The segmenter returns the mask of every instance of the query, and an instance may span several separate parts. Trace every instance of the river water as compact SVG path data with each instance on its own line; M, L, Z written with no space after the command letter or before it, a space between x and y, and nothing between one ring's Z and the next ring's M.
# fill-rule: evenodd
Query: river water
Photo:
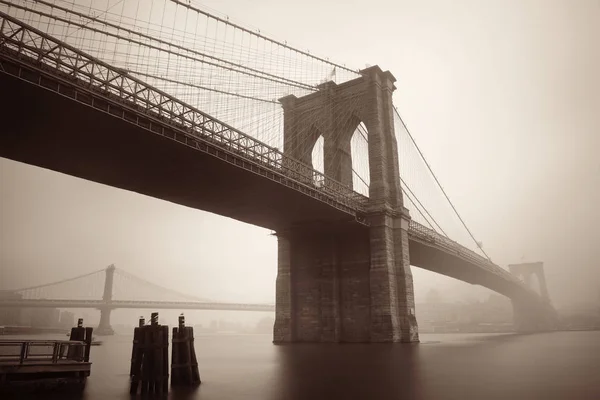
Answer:
M488 400L492 399L513 400L600 400L600 331L590 332L556 332L526 335L508 334L422 334L419 345L364 344L316 344L272 345L270 335L196 335L196 348L202 382L198 389L190 393L170 393L169 398L217 400L234 399L252 400L339 399L377 399ZM88 400L129 399L128 389L132 336L127 336L102 337L103 345L91 349L92 372L82 398ZM46 336L59 339L64 336Z

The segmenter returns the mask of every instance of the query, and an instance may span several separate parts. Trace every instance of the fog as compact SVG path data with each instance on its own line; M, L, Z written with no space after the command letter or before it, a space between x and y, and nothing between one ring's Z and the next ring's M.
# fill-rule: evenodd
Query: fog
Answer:
M380 1L363 2L306 0L301 2L220 0L203 2L206 6L282 41L356 68L377 64L393 73L397 80L394 102L457 209L491 258L501 266L522 261L543 261L550 295L556 306L597 301L600 293L600 232L600 159L597 154L600 144L600 6L598 0L456 1ZM0 158L0 289L11 289L54 281L102 268L113 263L122 270L179 291L215 301L274 303L276 269L276 239L269 231L212 214ZM413 267L417 304L435 287L448 302L488 297L490 291ZM223 313L224 318L259 318Z

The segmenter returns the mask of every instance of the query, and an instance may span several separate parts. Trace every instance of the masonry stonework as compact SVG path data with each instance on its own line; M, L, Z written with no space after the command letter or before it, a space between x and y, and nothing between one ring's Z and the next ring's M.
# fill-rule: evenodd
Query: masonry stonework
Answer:
M513 307L513 324L516 331L521 332L529 332L544 331L558 326L558 316L555 309L551 305L544 273L543 262L513 264L509 265L509 269L511 273L521 278L527 287L537 292L545 300L544 308L540 310L540 305L526 300L528 299L520 300L515 298L511 299ZM538 288L535 288L532 279L535 275L538 282Z
M277 239L278 241L278 269L276 281L276 317L274 325L274 342L290 342L293 340L292 333L292 324L291 295L290 254L290 243L288 238L280 234Z
M538 292L545 300L550 301L546 283L545 275L543 266L543 262L535 262L531 263L512 264L508 266L511 273L523 279L526 285L531 289L536 290L532 281L533 276L537 277L538 285Z
M361 77L340 85L330 82L320 85L318 92L299 98L292 95L280 100L284 110L284 153L312 166L312 149L320 136L324 137L324 170L326 176L352 188L352 162L350 144L355 129L361 122L367 127L370 182L366 218L368 227L355 223L340 227L321 227L316 220L314 226L291 227L285 232L279 232L279 263L276 289L277 297L274 342L416 342L418 338L408 240L409 213L403 206L397 147L394 130L392 97L395 79L391 73L376 66L361 71Z

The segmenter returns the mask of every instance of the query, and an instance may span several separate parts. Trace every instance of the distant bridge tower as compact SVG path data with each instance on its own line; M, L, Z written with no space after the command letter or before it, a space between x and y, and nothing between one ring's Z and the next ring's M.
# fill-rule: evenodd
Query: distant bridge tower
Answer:
M535 276L539 284L539 293L546 301L550 302L550 300L547 288L545 275L544 271L543 262L535 262L531 263L510 264L508 267L510 272L523 280L528 287L535 290L531 277Z
M543 262L533 262L531 263L510 264L508 267L511 273L523 280L526 286L535 291L536 289L532 282L535 275L539 285L539 295L547 302L547 310L531 309L531 303L524 301L518 301L512 300L513 308L513 317L515 330L522 332L539 331L543 331L548 329L548 327L558 327L558 317L551 303L548 292L543 265Z
M115 267L112 263L105 271L105 280L103 296L103 302L105 303L100 309L100 320L99 325L96 332L99 335L113 335L114 333L110 323L110 317L112 309L111 302L112 304L113 284Z
M318 91L300 98L290 95L280 99L284 112L284 153L311 166L312 149L321 135L324 140L324 174L352 188L352 159L350 143L354 132L362 121L367 130L370 183L367 211L364 217L369 223L368 228L349 220L344 226L323 226L316 217L314 223L278 231L278 273L276 283L276 319L274 329L274 342L416 342L418 338L408 240L409 212L403 205L392 100L395 79L389 71L382 71L377 65L360 71L363 76L339 85L331 81L320 85Z

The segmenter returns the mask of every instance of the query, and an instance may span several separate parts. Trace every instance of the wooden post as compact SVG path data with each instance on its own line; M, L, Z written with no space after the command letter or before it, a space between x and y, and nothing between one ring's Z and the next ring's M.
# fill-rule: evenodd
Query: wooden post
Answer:
M85 329L83 326L83 318L78 319L77 327L72 327L70 335L70 341L85 341ZM80 346L69 345L67 354L67 358L71 360L82 361L84 358L84 347Z
M171 374L171 386L193 386L201 383L198 368L193 342L193 327L185 327L185 320L183 314L179 318L179 324L178 328L173 328L173 339Z
M154 365L155 392L156 393L163 393L163 381L164 377L163 368L163 331L161 326L157 326L154 332L156 346L153 352L155 364Z
M151 367L151 359L150 346L152 345L151 326L145 326L142 330L144 337L144 344L142 350L141 381L141 394L146 394L149 390L149 382Z
M168 374L167 370L168 348L168 326L162 326L158 324L158 313L151 313L150 325L144 325L144 319L140 318L139 326L134 329L134 337L132 353L132 359L130 371L130 394L138 394L138 389L143 394L160 394L167 393L168 389Z
M183 326L179 334L180 343L179 341L180 351L180 365L179 367L181 372L183 384L187 385L191 382L190 353L189 340L187 327Z
M191 358L190 356L191 366L191 376L193 384L200 384L201 382L196 354L195 350L194 341L193 327L188 327L189 332L188 335L190 345L190 350Z
M134 335L131 366L130 373L130 394L137 394L138 389L141 379L141 370L143 353L143 349L145 336L144 336L142 319L140 319L140 325L138 328L134 328Z
M23 364L27 352L28 342L22 342L21 345L19 361L19 364Z
M145 320L142 315L139 319L139 323L138 328L134 328L133 343L131 357L130 373L130 377L134 376L134 371L136 371L135 366L139 344L141 339L140 335L141 329L145 324Z
M91 327L86 327L85 330L85 342L86 344L84 354L84 360L85 362L89 362L90 353L92 341L93 328Z
M169 386L168 384L169 374L168 359L168 355L169 339L168 341L169 331L168 326L161 326L162 334L162 380L163 378L162 391L164 393L168 393Z
M172 335L172 344L171 367L171 386L178 386L181 382L179 370L176 366L180 364L179 356L178 333L178 328L173 326Z

